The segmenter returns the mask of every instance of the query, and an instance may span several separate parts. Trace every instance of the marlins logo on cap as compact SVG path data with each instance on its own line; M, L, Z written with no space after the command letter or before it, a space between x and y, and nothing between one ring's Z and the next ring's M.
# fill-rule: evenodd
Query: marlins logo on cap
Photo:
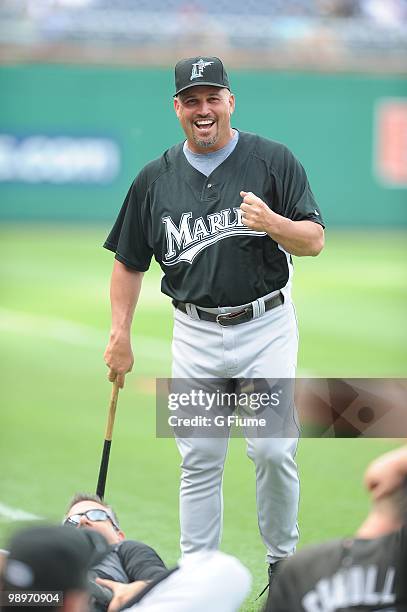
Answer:
M205 67L213 64L215 62L211 62L205 61L201 58L200 60L192 65L192 71L191 75L190 80L197 78L203 77L203 71Z
M201 85L207 85L230 89L228 77L221 60L216 57L195 57L181 60L175 65L175 83L176 91L175 96L181 92L191 87Z

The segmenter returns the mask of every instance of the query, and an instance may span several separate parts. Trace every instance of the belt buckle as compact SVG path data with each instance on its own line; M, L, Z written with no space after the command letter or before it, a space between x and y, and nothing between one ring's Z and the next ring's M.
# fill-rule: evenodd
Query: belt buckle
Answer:
M228 326L238 324L244 321L235 320L239 318L243 315L245 315L250 312L250 308L247 307L242 310L235 313L218 314L216 317L216 321L219 325L224 326ZM243 320L248 320L247 318Z
M216 323L217 323L222 326L227 326L227 324L225 325L220 319L221 317L225 318L229 315L225 314L219 314L217 315L216 316Z

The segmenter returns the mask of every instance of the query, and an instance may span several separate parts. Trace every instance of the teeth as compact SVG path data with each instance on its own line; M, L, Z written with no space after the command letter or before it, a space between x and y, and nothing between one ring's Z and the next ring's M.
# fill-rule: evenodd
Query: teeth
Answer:
M211 120L202 120L200 121L196 121L196 125L199 126L213 125L213 121Z

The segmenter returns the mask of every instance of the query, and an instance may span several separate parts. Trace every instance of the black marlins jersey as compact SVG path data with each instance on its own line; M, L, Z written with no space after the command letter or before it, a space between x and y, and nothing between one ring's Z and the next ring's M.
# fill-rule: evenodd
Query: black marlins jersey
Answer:
M162 292L179 301L192 303L204 307L233 306L247 303L285 286L288 282L291 257L264 232L257 232L246 227L242 223L240 207L241 201L240 191L250 191L265 201L274 212L294 220L310 220L323 225L321 213L316 203L303 168L291 152L282 144L240 131L238 143L231 155L207 177L194 168L186 159L181 142L143 168L131 186L121 210L104 246L116 253L116 258L127 266L140 271L147 271L153 254L163 270Z
M316 546L307 547L283 563L274 580L267 612L331 612L370 611L407 612L407 527L380 538L369 539L336 540Z

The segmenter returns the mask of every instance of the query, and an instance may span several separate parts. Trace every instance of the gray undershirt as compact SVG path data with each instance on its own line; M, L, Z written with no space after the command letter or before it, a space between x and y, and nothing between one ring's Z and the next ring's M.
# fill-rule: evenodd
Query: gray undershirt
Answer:
M214 152L202 153L195 153L189 150L187 145L187 141L184 142L183 149L185 155L188 161L193 167L206 176L208 176L232 153L236 146L239 138L239 132L235 129L233 136L229 142L222 148Z

